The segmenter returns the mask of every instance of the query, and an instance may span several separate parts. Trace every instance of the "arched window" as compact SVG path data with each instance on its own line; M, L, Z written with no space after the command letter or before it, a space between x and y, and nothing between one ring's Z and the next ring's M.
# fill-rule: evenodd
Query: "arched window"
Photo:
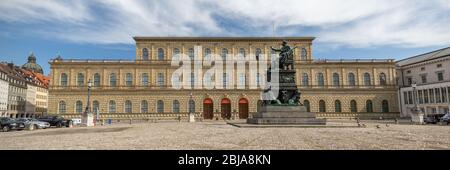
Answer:
M149 82L148 84L149 80L149 77L147 73L142 73L141 80L142 87L143 86L148 86Z
M304 48L302 48L301 53L301 60L306 60L307 58L307 50Z
M100 85L100 80L101 78L99 73L95 73L94 76L94 87L99 87Z
M204 56L204 60L209 60L211 56L211 49L207 48L205 50Z
M381 73L379 76L380 85L382 85L382 86L386 85L386 77L385 73Z
M370 86L371 85L370 74L369 73L365 73L364 76L364 85L366 86Z
M99 103L96 99L94 102L93 100L93 110L91 110L95 113L97 113L98 110L99 112Z
M318 73L317 76L317 85L320 86L324 86L324 78L323 73Z
M223 47L221 54L222 59L225 60L226 60L226 56L227 57L226 55L228 54L228 49L224 48Z
M193 48L189 48L188 51L188 55L191 60L194 60L194 49Z
M309 112L310 112L310 104L309 100L304 100L303 104L306 108L306 111Z
M160 48L158 50L158 60L164 60L164 49Z
M76 107L76 113L81 114L83 112L83 108L82 103L81 101L77 101L76 104L75 109Z
M180 104L178 100L174 100L173 102L172 109L173 113L179 113L180 111Z
M159 86L161 87L164 86L164 74L162 73L158 73L157 81Z
M246 58L244 57L246 57L246 53L244 48L240 48L239 50L239 54L243 56L242 57Z
M308 86L309 84L309 78L307 73L303 73L302 76L302 85L304 86Z
M127 113L132 113L132 102L130 100L126 100L125 103L125 107L124 112Z
M260 58L261 53L262 55L262 50L260 48L256 48L256 50L255 54L256 60L259 60Z
M373 112L373 105L371 100L367 100L366 103L366 112L371 113Z
M162 100L158 100L157 103L157 113L163 113L164 111L164 102Z
M149 52L147 48L143 48L142 51L142 56L143 60L148 60L149 58Z
M195 111L195 101L193 100L189 100L189 111L190 113L194 113Z
M341 102L339 100L335 100L335 112L339 113L342 112L341 106Z
M356 85L355 82L355 77L354 73L348 73L348 85L351 86L355 86Z
M389 111L389 105L387 100L383 100L382 103L382 112L384 113L388 113Z
M319 112L326 112L326 111L325 101L324 100L320 100L319 103Z
M337 73L333 73L333 86L338 87L340 85L339 74Z
M356 113L357 111L357 104L355 100L351 100L350 103L350 108L351 112Z
M117 85L117 78L115 73L111 73L110 76L110 86L112 87L116 87Z
M141 103L141 113L148 113L148 102L146 100L142 100Z
M62 86L67 86L68 84L68 77L66 73L62 73L61 75L60 84Z
M125 78L125 82L126 86L130 86L128 87L132 86L132 84L133 78L131 73L127 73Z
M172 57L172 59L175 60L179 60L179 57L182 57L178 54L180 54L180 50L178 48L174 48L172 54L173 52Z
M109 113L116 113L116 102L114 100L110 100L109 103L108 109Z
M79 87L83 87L84 85L84 74L82 73L78 73L77 78L77 86Z
M65 101L60 101L59 104L59 114L65 114L66 112L66 105Z

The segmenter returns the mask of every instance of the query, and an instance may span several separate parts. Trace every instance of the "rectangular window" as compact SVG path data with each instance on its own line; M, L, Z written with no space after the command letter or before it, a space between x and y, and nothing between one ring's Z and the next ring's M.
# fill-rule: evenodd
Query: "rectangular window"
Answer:
M408 98L409 104L413 104L413 100L412 91L408 91Z
M405 92L403 93L404 97L403 96L404 100L403 98L404 101L404 104L408 104L408 99L407 92Z
M418 96L419 104L423 104L423 100L422 95L423 97L422 92L422 90L418 90Z
M423 92L424 98L424 103L427 104L429 100L428 99L428 90L424 90Z
M423 83L427 83L427 79L426 75L421 75L422 84Z
M450 87L447 87L447 91L448 97L447 98L450 103Z
M190 75L190 80L191 88L194 88L195 80L195 75L196 74L192 73Z
M407 72L407 74L411 73L411 70L407 70L406 74Z
M429 89L429 93L430 97L429 95L430 99L430 103L434 103L434 90L433 89Z
M245 88L245 74L243 73L242 72L239 76L239 84L240 82L239 87L243 88L244 86Z
M447 90L444 86L442 89L441 87L441 91L442 101L443 103L447 102Z
M425 67L421 67L421 71L425 71Z
M406 85L412 85L412 78L410 77L407 78L407 82L408 84Z
M437 68L443 67L442 66L442 64L437 64Z
M227 81L228 77L226 73L223 73L222 80L223 78L223 88L225 89L227 85Z
M441 99L440 90L439 88L435 88L435 91L436 103L441 103Z
M437 73L438 82L439 81L443 81L444 80L443 73L444 72L441 72Z
M256 82L258 88L260 85L260 75L258 72L256 75Z
M160 87L164 86L164 77L163 73L158 73L158 77L157 80L158 84Z

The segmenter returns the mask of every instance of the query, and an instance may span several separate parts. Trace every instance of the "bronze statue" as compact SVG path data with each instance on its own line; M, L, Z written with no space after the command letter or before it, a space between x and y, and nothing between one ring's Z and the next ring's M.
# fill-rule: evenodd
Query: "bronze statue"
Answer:
M272 47L271 48L273 51L280 52L279 57L280 55L279 63L280 69L288 70L287 69L293 70L294 68L294 62L293 58L294 58L293 54L294 49L298 47L291 48L287 43L287 41L283 40L282 45L283 46L279 49L276 49Z
M264 100L262 103L266 105L276 104L277 105L302 105L300 102L300 97L301 93L297 88L295 81L295 75L293 55L293 50L298 47L291 48L286 41L283 41L281 49L276 49L272 47L271 48L273 51L280 52L279 57L279 68L274 69L270 68L268 69L267 74L269 85L272 80L270 74L274 70L279 72L279 91L278 95L275 100ZM275 98L271 92L272 85L270 85L262 92L266 97L270 97Z

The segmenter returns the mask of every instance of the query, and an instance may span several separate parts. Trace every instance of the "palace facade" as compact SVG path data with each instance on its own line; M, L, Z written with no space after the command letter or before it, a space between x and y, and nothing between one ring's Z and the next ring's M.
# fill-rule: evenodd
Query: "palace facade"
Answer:
M77 117L86 110L88 91L88 80L92 82L90 102L92 110L100 113L101 118L123 119L134 118L185 118L189 112L195 112L196 116L205 119L215 119L246 118L257 111L258 102L261 98L262 88L252 88L251 84L258 84L262 76L249 66L252 61L263 60L270 60L269 55L273 53L270 47L279 48L282 40L286 40L291 46L297 46L294 52L295 59L296 81L302 94L301 101L312 112L317 112L319 117L340 118L369 117L373 118L386 117L395 117L399 116L395 72L395 63L393 59L375 60L352 59L348 60L315 60L312 55L312 47L313 37L134 37L136 44L136 60L92 60L64 59L59 56L49 62L51 67L48 110L49 114L58 114L68 117ZM201 60L209 54L214 54L224 57L241 54L247 59L244 73L240 73L234 68L232 72L221 75L217 75L215 81L234 84L234 88L229 89L218 87L211 89L183 89L177 90L171 87L174 72L181 66L171 66L172 57L178 54L185 54L192 58L195 54L199 54ZM211 66L203 66L197 74L201 78ZM245 88L241 89L236 88L238 83L245 84ZM201 52L195 50L196 46L201 46Z

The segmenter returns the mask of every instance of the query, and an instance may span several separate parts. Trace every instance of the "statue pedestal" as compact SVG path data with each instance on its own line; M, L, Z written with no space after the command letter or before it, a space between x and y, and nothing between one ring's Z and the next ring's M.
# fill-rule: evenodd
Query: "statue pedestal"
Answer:
M421 111L421 110L417 108L413 108L411 111L411 120L413 123L420 124L424 124L424 115Z
M87 113L83 114L82 121L82 125L88 127L94 126L94 117L92 113L88 113L86 114Z
M300 106L278 105L280 106L274 105L270 105L266 106L258 106L258 113L254 114L252 118L247 118L247 123L252 124L289 124L310 125L326 125L326 119L317 119L315 113L307 112L305 106Z
M195 122L195 114L193 113L189 113L189 117L188 122Z

